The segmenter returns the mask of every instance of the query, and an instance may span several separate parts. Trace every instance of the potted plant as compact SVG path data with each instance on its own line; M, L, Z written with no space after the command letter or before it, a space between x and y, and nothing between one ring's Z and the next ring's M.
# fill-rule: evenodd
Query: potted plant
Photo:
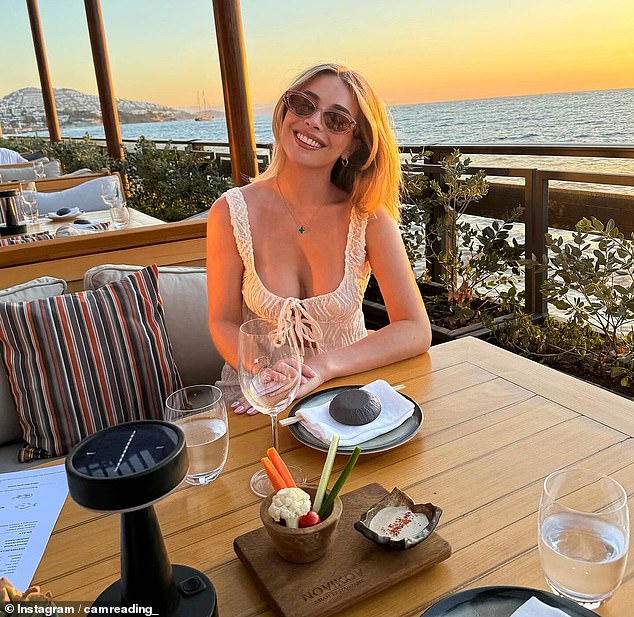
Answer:
M477 224L465 216L467 209L487 194L488 186L484 171L469 171L470 158L462 159L461 153L456 150L442 162L442 183L432 180L418 172L410 171L405 173L401 230L406 250L425 300L432 324L433 342L442 342L461 336L488 333L488 326L492 320L512 314L521 304L523 293L517 290L516 278L524 261L524 246L511 236L514 221L518 219L521 208L516 209L503 219ZM387 324L387 315L383 306L383 321L379 320L382 300L379 296L376 284L372 283L369 288L364 307L370 328ZM423 266L425 258L430 256L436 259L439 269L440 284L432 282Z
M583 218L577 225L571 240L547 234L546 240L549 251L549 279L541 286L545 298L564 315L559 318L548 316L541 325L533 323L524 315L493 328L493 336L500 345L510 350L630 397L634 396L634 235L626 239L611 220L605 225L596 219Z

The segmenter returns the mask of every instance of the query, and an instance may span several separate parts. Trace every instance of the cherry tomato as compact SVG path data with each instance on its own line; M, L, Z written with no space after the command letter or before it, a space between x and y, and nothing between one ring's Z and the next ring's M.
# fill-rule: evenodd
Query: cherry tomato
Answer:
M310 510L308 513L299 518L298 524L300 528L304 528L316 525L321 522L319 515L314 511Z

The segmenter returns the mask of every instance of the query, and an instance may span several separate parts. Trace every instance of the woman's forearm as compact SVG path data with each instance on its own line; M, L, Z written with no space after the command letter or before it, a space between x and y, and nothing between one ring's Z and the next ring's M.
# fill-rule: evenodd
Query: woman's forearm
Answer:
M349 346L323 353L311 359L307 359L307 364L319 373L324 382L334 378L374 369L395 362L424 353L429 349L431 338L431 331L428 321L411 321L404 320L394 322Z

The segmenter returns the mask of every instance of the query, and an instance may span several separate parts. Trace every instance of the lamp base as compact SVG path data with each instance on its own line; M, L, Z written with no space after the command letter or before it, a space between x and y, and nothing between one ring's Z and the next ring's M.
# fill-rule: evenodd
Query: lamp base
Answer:
M15 225L8 225L0 227L0 236L9 236L14 235L23 234L27 232L27 228L26 224L19 224Z
M151 613L161 615L161 617L218 617L216 593L212 583L203 573L191 567L183 565L172 565L173 578L179 593L179 600L174 610L166 614L154 607ZM103 591L94 602L92 606L121 606L121 580L118 580ZM140 605L136 612L142 613Z

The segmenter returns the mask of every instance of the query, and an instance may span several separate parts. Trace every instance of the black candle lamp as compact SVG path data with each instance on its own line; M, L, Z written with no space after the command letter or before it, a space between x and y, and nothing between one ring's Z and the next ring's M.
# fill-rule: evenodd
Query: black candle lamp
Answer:
M70 495L80 505L92 510L121 513L121 579L109 586L95 601L96 605L153 607L153 613L166 617L218 617L215 589L208 578L196 569L182 565L171 566L153 504L176 488L187 474L188 463L184 434L180 428L163 421L137 421L117 425L100 431L80 442L66 458L66 468Z
M21 212L20 201L20 192L17 188L0 191L0 224L0 236L6 236L26 233L27 227Z

